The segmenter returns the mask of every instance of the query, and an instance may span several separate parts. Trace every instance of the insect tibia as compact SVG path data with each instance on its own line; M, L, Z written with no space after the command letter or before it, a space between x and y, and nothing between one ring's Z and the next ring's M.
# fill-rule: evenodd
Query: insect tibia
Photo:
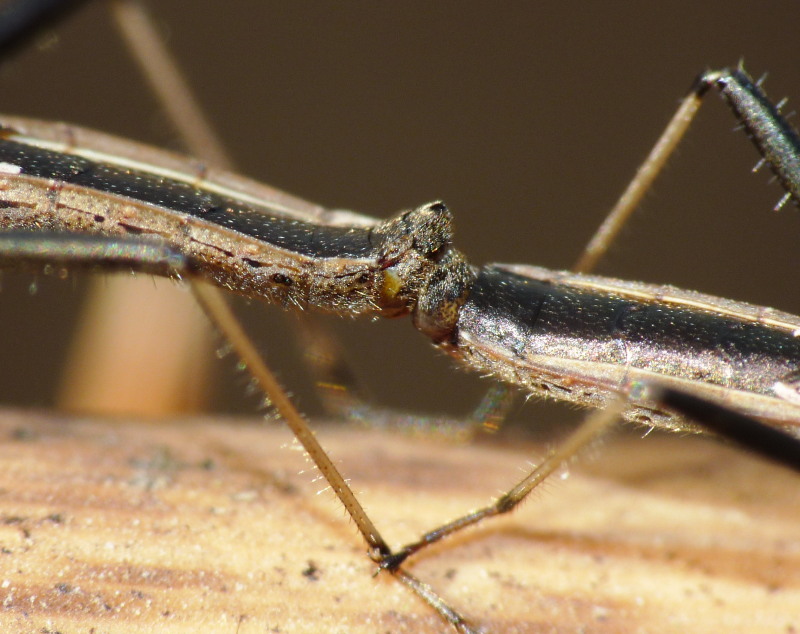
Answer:
M742 124L748 135L792 199L800 207L800 137L797 132L779 112L779 107L771 103L760 87L741 69L725 69L717 71L708 71L700 75L692 90L701 97L710 86L716 87Z
M117 270L128 270L167 277L177 277L194 274L193 263L181 254L162 243L121 238L113 239L96 236L26 231L10 231L0 234L0 268L27 269L49 273L56 269L61 277L62 271L82 269L110 271Z

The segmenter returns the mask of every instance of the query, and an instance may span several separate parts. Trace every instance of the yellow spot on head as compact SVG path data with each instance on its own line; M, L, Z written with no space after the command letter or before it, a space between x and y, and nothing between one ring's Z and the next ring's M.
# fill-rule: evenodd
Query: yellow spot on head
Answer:
M401 277L394 272L388 269L384 271L383 277L382 294L386 299L391 300L395 299L403 287L403 283Z

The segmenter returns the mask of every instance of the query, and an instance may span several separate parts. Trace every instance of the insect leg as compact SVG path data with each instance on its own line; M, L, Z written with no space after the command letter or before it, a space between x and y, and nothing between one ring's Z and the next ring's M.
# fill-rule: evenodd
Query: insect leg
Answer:
M395 553L380 560L381 567L392 571L413 554L436 542L465 528L476 524L487 518L510 512L526 499L532 490L620 419L625 406L625 400L619 400L608 408L592 413L579 428L538 466L533 469L519 482L507 492L488 505L465 515L426 533L418 540L403 547ZM705 429L732 441L747 450L800 473L800 440L788 433L763 424L756 420L689 394L657 386L648 386L648 396L692 419Z
M669 408L693 420L709 431L730 440L744 450L761 456L800 473L800 439L781 430L763 424L747 416L684 392L664 387L656 386L648 389L649 397Z
M530 471L525 477L506 493L490 504L426 533L417 541L403 547L395 553L380 560L381 567L388 570L394 570L411 555L436 542L465 528L476 524L487 518L509 512L525 499L530 492L584 448L620 420L626 402L621 399L607 408L591 413L580 427L539 465Z
M60 268L75 270L81 269L109 271L135 269L139 272L166 277L177 277L191 273L190 265L185 257L167 246L159 243L128 239L113 239L87 235L18 231L0 232L0 268L26 268L46 272Z
M46 269L53 267L75 269L130 270L170 277L182 277L187 279L196 298L212 322L233 348L259 386L303 447L343 505L367 543L372 559L381 562L392 555L391 550L330 458L320 444L315 435L267 366L225 301L221 291L197 279L191 261L164 245L125 239L113 240L95 236L9 232L0 234L0 267ZM406 571L400 570L398 565L391 570L399 580L461 632L469 633L474 631L457 611L451 607L428 586Z
M579 273L590 273L617 237L685 134L699 109L703 98L712 87L717 89L740 121L747 133L786 191L776 208L781 208L790 198L800 205L800 137L760 88L741 68L705 71L698 76L663 132L625 190L588 243L572 269ZM495 426L502 421L503 414L492 419Z
M592 237L574 266L573 271L584 273L591 272L616 238L654 181L685 134L698 111L703 98L712 86L718 90L743 125L750 138L783 185L787 192L778 205L780 207L791 198L800 205L800 140L797 133L769 100L759 86L740 68L704 72L697 78L665 129L625 190Z
M380 564L391 559L394 555L351 489L310 429L306 420L295 407L259 354L235 317L218 289L202 282L191 285L195 296L212 321L232 346L245 365L305 450L345 508L367 544L371 558ZM399 569L400 562L391 568L395 576L431 607L446 621L465 634L471 634L475 632L464 618L444 601L432 588L404 570Z

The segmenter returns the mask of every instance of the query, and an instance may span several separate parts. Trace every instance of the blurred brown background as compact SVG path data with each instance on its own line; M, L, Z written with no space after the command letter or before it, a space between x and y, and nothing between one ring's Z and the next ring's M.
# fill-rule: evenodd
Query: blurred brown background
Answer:
M528 262L555 268L568 268L653 143L698 71L744 61L753 75L769 72L766 89L774 100L789 96L788 112L800 101L800 45L797 2L789 0L754 3L743 0L655 3L466 3L462 2L344 3L239 1L202 3L160 0L153 9L208 112L245 173L315 202L381 216L434 199L443 199L457 216L457 243L473 262ZM765 172L749 174L758 157L720 101L713 94L677 157L600 271L609 275L670 283L800 313L798 254L800 212L791 206L776 215L770 210L782 193ZM176 138L116 37L101 3L93 3L28 52L0 65L0 112L68 121L163 146L179 148ZM344 338L360 376L380 404L426 411L466 412L478 401L487 381L456 370L405 322L372 323L331 320ZM33 276L4 274L0 306L0 401L48 406L75 314L81 282L41 279L35 296L27 292ZM306 410L314 407L277 310L254 306L246 311L273 365ZM253 411L228 360L216 372L225 397L214 406L220 411ZM565 418L564 408L548 410ZM529 409L515 416L530 419Z

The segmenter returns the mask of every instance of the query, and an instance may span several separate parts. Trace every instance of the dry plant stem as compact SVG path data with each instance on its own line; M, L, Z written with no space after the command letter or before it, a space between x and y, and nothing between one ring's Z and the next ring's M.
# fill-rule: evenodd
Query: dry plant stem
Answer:
M207 322L188 293L168 280L115 275L92 277L81 315L61 377L58 402L62 408L73 411L158 417L179 412L201 411L206 406L211 357Z

